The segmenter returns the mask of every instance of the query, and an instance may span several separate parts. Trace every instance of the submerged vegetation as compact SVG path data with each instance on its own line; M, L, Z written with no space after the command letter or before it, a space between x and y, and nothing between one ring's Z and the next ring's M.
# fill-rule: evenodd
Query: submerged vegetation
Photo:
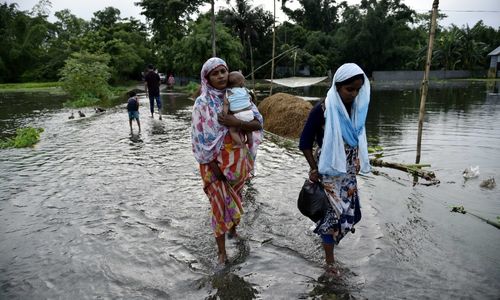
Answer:
M18 148L31 147L35 145L39 141L40 137L40 133L45 130L42 128L25 127L27 128L20 128L16 130L16 136L13 138L7 138L6 140L0 141L0 149L7 148Z
M490 220L479 215L466 210L464 207L465 206L452 206L450 211L452 212L464 214L468 213L469 214L485 222L490 225L491 225L497 228L498 229L500 229L500 216L497 216L495 221Z

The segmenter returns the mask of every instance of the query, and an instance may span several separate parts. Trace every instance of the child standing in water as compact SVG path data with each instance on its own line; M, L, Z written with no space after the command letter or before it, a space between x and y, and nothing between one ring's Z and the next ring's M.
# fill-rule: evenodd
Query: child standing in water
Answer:
M141 129L139 117L139 104L138 99L135 92L134 91L130 91L129 93L129 97L127 105L127 109L129 117L129 121L130 131L132 134L133 130L132 125L134 118L137 122L139 132L141 132Z
M229 127L229 131L235 148L242 148L245 144L241 137L241 121L249 122L254 119L254 115L252 111L252 98L248 91L244 86L245 80L244 76L238 71L229 72L228 81L228 86L224 98L224 103L223 110L225 115L229 112L235 116L240 122L240 127ZM246 142L250 148L253 142L252 131L245 132L246 138Z

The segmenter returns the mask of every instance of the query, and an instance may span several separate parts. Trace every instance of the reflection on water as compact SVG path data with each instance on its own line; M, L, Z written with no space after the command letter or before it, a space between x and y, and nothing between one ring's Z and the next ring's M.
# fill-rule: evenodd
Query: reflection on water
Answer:
M0 298L126 298L159 299L313 299L322 297L383 299L420 298L496 298L500 291L500 242L498 229L472 216L450 213L451 205L462 205L469 211L494 221L500 214L499 190L480 188L482 179L500 176L499 97L487 91L483 83L462 83L456 86L438 86L430 89L422 145L422 162L431 164L441 184L437 186L412 186L412 178L398 170L380 169L385 176L363 176L359 179L363 217L354 234L343 240L336 250L337 266L341 273L340 279L324 275L322 250L318 239L310 230L311 224L296 208L297 196L308 169L301 153L290 143L267 138L260 148L255 175L245 191L243 221L239 229L242 238L228 241L229 265L221 270L215 265L216 249L209 223L209 206L190 147L190 110L193 102L182 95L164 94L163 121L149 118L147 98L140 94L142 132L130 134L126 110L122 104L99 114L84 110L87 117L69 120L70 110L61 107L64 99L42 95L0 94L0 128L2 137L8 136L21 126L44 127L41 141L32 149L1 149L0 163ZM383 146L383 160L409 163L414 162L419 101L418 87L379 87L374 88L367 125L370 143ZM480 165L480 177L464 181L461 171L472 165ZM324 96L325 88L312 87L307 96Z

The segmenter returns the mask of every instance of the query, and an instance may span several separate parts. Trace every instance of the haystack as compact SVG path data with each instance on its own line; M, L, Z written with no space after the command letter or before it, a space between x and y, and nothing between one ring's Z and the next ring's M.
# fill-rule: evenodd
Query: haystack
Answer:
M306 120L312 107L312 104L298 97L284 93L278 93L266 98L259 104L258 108L264 119L264 129L278 135L294 139L299 138Z

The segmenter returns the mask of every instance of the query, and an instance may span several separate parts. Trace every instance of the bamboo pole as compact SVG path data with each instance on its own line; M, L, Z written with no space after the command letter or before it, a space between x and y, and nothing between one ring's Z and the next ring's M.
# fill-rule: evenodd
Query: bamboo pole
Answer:
M211 0L211 18L212 36L212 56L215 57L216 57L216 43L215 24L215 16L214 1L216 0Z
M429 167L430 165L425 164L421 164L409 165L400 163L388 162L383 161L375 158L371 158L369 163L373 166L384 167L391 168L406 172L417 176L429 181L437 181L434 172L430 171L422 170L421 167Z
M254 69L253 52L251 40L250 34L247 35L249 47L250 52L251 68L251 74L252 84L252 88L255 88L255 82Z
M291 53L289 52L294 51L298 48L297 46L293 46L293 47L287 50L286 50L275 57L275 59L276 59L285 55L286 54ZM254 73L262 68L274 60L272 59L270 59L263 64L256 68L252 73ZM252 74L249 74L244 77L246 78Z
M423 123L425 112L425 106L428 90L428 84L430 68L432 56L433 47L436 25L437 13L439 2L439 0L434 0L433 2L431 19L431 23L429 41L425 68L424 77L422 82L421 93L420 108L419 113L418 128L417 147L416 164L420 164L421 148L421 141L422 137Z
M273 18L273 36L272 55L271 76L271 80L270 91L269 95L271 96L272 95L272 91L274 74L274 65L275 47L275 32L276 14L276 0L273 0L274 7Z

